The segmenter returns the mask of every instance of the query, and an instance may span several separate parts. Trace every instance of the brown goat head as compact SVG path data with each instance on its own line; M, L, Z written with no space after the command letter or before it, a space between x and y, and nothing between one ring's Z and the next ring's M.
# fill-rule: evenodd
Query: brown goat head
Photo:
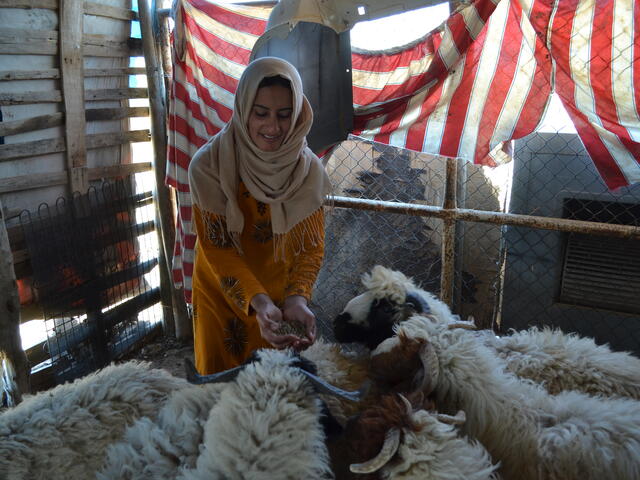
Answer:
M340 472L336 471L336 478L370 480L379 478L378 470L394 455L400 441L402 432L411 431L418 431L419 427L412 421L412 413L415 409L422 408L423 402L423 396L419 393L410 394L404 397L398 394L391 394L382 396L379 402L348 421L343 434L344 439ZM349 471L349 466L355 464L358 470L358 465L365 465L363 471ZM388 439L389 435L395 435L394 445ZM370 462L373 458L376 465L370 468ZM381 458L380 453L384 449L388 451L382 454L386 458Z
M428 340L419 338L411 338L401 333L381 343L381 348L373 354L370 360L370 370L372 379L377 382L381 389L399 393L404 392L420 391L427 395L435 388L439 371L437 356L433 346Z

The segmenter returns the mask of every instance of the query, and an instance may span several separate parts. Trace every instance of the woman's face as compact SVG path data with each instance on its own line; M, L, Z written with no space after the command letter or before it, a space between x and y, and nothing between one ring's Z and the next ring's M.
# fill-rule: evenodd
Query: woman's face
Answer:
M249 117L247 126L251 139L258 148L264 151L275 151L279 149L291 125L293 108L292 101L292 93L290 89L279 85L272 85L258 89Z

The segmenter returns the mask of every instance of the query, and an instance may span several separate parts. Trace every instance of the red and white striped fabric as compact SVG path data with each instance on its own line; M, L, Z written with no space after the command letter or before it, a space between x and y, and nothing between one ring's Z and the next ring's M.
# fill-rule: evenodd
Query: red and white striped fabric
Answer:
M173 280L177 287L183 287L187 302L191 303L191 279L193 270L195 238L191 225L191 201L188 182L188 167L191 157L206 140L219 131L230 118L233 106L233 96L240 76L249 59L252 47L264 30L271 8L220 5L203 0L184 0L179 3L182 26L175 28L180 34L184 56L174 55L174 75L169 107L168 152L166 184L176 189L178 206L178 220L173 262Z
M479 164L494 165L510 159L503 149L505 142L532 133L541 120L549 100L553 83L606 184L612 189L640 181L640 119L637 111L640 41L634 30L640 16L634 0L478 0L455 11L442 27L409 47L388 53L356 53L352 54L354 109L354 134L392 145L435 154L465 158ZM177 190L180 215L174 261L174 281L184 289L189 302L195 238L191 233L191 205L188 191L187 168L192 154L230 118L237 81L249 59L252 46L265 29L270 7L220 5L203 0L180 0L183 59L176 59L169 123L169 158L166 183Z
M463 8L450 17L441 31L433 33L412 47L392 55L352 55L354 103L357 107L355 121L355 134L381 142L424 152L464 158L480 164L492 165L508 159L502 148L504 142L531 133L541 119L550 91L549 75L535 59L545 48L528 21L527 14L519 2L480 0Z
M531 21L539 35L546 35L547 47L554 64L555 87L597 169L609 188L613 189L640 182L640 116L638 111L640 96L640 32L635 32L635 26L640 25L640 6L636 0L563 0L535 6Z

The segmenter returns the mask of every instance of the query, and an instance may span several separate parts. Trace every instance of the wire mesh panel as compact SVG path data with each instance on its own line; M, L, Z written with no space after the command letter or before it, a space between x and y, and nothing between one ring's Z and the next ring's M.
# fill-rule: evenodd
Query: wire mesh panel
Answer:
M127 351L147 334L160 319L150 311L139 313L159 302L160 294L157 275L158 251L155 238L151 192L133 193L130 181L119 181L113 184L104 184L99 188L92 187L85 195L75 195L72 199L60 198L53 207L43 203L35 214L23 212L21 219L33 271L34 286L45 316L47 335L46 346L57 382L73 379L104 366Z
M589 336L620 350L640 351L640 312L636 298L640 288L640 245L636 240L458 220L456 227L454 294L452 309L464 318L473 317L479 327L503 331L544 325ZM513 162L497 168L480 167L458 159L457 207L467 209L640 226L640 188L625 188L611 193L600 178L576 135L536 133L516 143ZM443 222L436 218L354 209L336 208L327 215L325 260L316 285L313 302L322 333L332 339L331 322L349 300L362 291L360 276L377 264L401 271L427 290L439 294ZM352 137L340 145L327 160L327 168L332 179L336 195L390 201L442 206L445 164L443 158L390 147Z
M498 314L503 264L503 238L504 226L484 223L457 221L456 226L456 243L454 293L452 306L453 310L464 318L472 317L480 328L493 328ZM507 198L510 186L512 169L510 164L494 168L484 167L459 160L457 207L481 211L505 212ZM473 296L469 295L467 291L474 291Z
M519 227L507 227L505 237L505 257L504 298L500 326L502 331L525 328L531 325L555 327L593 337L600 343L608 343L615 349L640 352L640 310L636 295L640 290L640 246L638 241L604 236L557 232ZM614 192L607 190L576 134L552 133L538 133L516 142L513 190L509 210L515 213L625 225L640 226L640 186L620 188Z
M362 210L335 208L327 215L325 259L316 284L313 304L323 334L331 338L331 322L349 300L361 290L360 276L378 264L403 272L424 288L436 294L440 291L442 221L438 219ZM333 152L326 163L336 195L399 202L442 206L445 162L442 157L416 153L352 137ZM462 222L458 222L458 252L455 285L457 312L468 311L479 321L490 325L494 309L493 297L498 276L500 247L500 228L492 226L472 226L464 234ZM462 164L468 179L465 183L466 195L465 204L479 209L500 210L500 200L496 191L483 175L481 168Z
M346 209L335 209L329 212L326 222L325 260L317 281L313 301L314 307L322 333L331 338L331 321L351 298L361 289L360 276L378 263L402 271L431 288L438 288L440 271L439 221L395 214ZM336 194L371 199L410 202L426 202L428 198L434 200L442 197L442 163L431 161L433 157L424 156L361 140L354 137L340 145L329 158L327 167ZM438 181L426 181L429 175L436 177Z

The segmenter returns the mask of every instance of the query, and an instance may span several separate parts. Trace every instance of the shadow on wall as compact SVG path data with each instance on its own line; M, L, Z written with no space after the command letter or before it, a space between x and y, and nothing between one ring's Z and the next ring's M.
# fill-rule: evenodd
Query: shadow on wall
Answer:
M312 303L322 334L332 339L331 322L349 300L361 291L360 277L377 263L402 272L411 277L426 290L439 293L440 285L442 223L440 219L360 210L335 208L327 214L325 260L317 280ZM336 195L360 198L441 206L443 198L445 165L442 157L414 152L358 139L351 138L340 145L326 162ZM490 326L497 278L501 228L492 226L488 228L462 228L459 224L457 275L457 302L453 309L466 316L471 315ZM482 173L482 168L467 164L464 184L466 193L465 207L487 210L500 210L498 195L492 184Z

